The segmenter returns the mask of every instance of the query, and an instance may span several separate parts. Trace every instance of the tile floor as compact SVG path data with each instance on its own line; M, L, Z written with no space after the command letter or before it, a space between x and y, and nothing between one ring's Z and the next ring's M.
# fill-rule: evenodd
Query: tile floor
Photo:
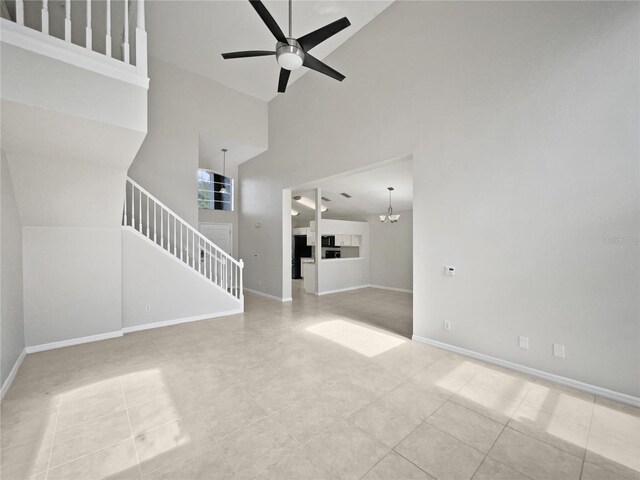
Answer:
M640 478L640 412L632 408L407 340L406 320L411 318L411 295L380 290L367 289L315 298L296 290L294 303L283 304L252 295L246 297L246 314L129 334L121 338L28 355L1 407L1 479L25 479L306 479L571 479L596 480Z

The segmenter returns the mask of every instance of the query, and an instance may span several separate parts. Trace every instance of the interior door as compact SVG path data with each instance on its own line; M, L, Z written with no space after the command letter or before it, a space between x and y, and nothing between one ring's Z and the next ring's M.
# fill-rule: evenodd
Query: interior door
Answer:
M224 223L200 223L200 232L208 239L224 251L230 255L232 254L232 225Z

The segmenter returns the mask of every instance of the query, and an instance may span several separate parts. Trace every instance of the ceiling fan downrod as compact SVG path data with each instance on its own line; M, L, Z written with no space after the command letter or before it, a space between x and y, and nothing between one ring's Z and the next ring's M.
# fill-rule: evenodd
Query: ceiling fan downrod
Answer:
M293 38L292 31L292 0L289 0L288 4L289 12L289 24L288 22L289 30L289 38Z

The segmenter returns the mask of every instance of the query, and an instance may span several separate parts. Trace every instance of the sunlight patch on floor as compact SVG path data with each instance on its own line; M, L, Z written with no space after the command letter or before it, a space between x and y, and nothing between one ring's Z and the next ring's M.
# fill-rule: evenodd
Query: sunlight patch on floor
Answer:
M478 369L477 365L466 361L462 361L446 373L443 372L442 374L432 380L436 386L448 392L455 393L472 378L476 375Z
M165 455L175 449L183 448L191 442L190 435L181 428L181 422L171 420L180 419L180 399L175 397L165 379L161 367L135 371L124 375L80 386L63 393L60 414L64 414L65 400L69 401L69 405L77 409L80 402L88 408L100 405L100 400L111 400L112 406L116 396L123 396L123 407L128 409L128 419L133 437L144 438L144 461L149 461L153 458ZM149 412L160 412L168 422L163 428L158 428L152 423L146 423ZM105 412L105 416L112 414Z
M319 336L367 357L371 358L388 351L398 346L403 344L407 341L393 335L382 332L378 330L342 320L333 320L314 325L305 329L311 333L313 333Z

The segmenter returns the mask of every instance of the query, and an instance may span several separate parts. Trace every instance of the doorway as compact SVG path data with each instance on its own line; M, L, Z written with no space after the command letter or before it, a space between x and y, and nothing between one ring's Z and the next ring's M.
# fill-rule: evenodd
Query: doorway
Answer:
M283 189L283 213L291 219L283 222L283 254L290 252L284 259L291 273L283 273L283 296L289 293L294 301L317 305L326 304L332 312L358 321L374 325L411 338L413 325L412 309L413 269L413 155L406 155L401 157L335 176ZM319 297L309 297L309 293Z

